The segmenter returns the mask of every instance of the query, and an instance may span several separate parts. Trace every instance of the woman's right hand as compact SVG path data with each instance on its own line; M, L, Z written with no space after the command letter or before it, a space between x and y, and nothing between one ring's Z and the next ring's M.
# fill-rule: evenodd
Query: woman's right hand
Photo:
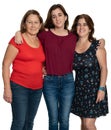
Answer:
M21 34L20 30L19 32L18 30L15 34L15 42L18 44L22 44L23 40Z
M11 103L12 103L12 93L11 88L4 88L4 92L3 97L6 102Z
M46 76L47 74L45 65L44 67L43 65L42 70L43 76Z

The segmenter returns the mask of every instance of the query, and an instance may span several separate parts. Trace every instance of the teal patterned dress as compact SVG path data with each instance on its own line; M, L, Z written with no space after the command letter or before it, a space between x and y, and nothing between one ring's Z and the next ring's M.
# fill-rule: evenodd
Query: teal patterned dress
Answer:
M88 118L95 118L97 117L106 115L108 112L108 104L107 95L107 91L106 89L105 96L104 100L98 103L96 103L97 94L100 83L100 69L98 61L96 56L96 52L98 44L98 41L93 41L89 48L83 53L79 53L75 52L74 57L74 59L73 66L76 73L75 80L75 94L74 99L72 105L71 111L72 113L81 117Z

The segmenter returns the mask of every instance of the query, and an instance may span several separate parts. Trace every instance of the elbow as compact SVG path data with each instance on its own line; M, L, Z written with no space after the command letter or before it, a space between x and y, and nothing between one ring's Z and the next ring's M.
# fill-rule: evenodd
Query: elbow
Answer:
M3 59L2 66L2 71L3 71L7 69L9 69L10 65L9 63L4 60Z

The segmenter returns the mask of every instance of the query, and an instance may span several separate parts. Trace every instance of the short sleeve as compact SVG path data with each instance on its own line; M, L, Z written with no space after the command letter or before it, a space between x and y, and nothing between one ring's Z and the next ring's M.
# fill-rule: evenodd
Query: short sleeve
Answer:
M99 41L100 40L95 40L91 43L93 43L92 46L93 44L93 48L95 51L96 53L96 49L97 51L99 44L100 46Z
M15 37L12 37L10 41L9 40L9 44L10 44L17 48L18 50L20 46L21 45L18 45L15 41Z

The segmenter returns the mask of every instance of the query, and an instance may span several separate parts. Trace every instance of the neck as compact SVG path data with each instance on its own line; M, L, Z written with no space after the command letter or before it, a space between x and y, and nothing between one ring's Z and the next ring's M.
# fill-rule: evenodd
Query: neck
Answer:
M38 39L36 35L32 35L29 33L24 33L24 37L31 43L38 41Z
M63 28L55 28L50 30L57 35L63 36L68 35L68 30L67 30Z
M26 37L32 38L30 39L37 39L37 38L36 34L31 34L26 32L27 33L23 33L27 36Z
M79 38L78 43L85 44L83 43L89 42L88 38L86 37L84 38Z

